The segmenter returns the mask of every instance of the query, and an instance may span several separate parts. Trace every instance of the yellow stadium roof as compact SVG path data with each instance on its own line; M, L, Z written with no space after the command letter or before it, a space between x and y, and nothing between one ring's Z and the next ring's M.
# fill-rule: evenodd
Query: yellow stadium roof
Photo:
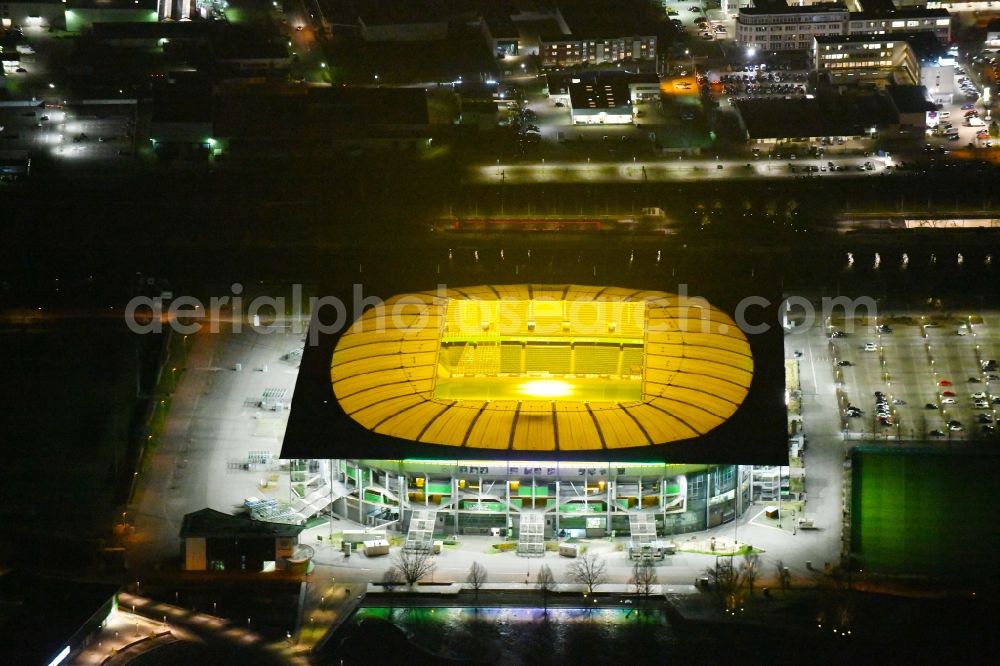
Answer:
M746 337L726 314L701 300L662 292L595 286L522 284L473 287L399 295L364 313L339 340L332 356L331 377L337 401L349 416L370 431L410 441L458 447L527 451L580 451L651 446L698 437L721 425L736 411L748 393L755 363ZM463 369L462 344L485 351L503 343L515 346L538 344L538 359L563 359L580 352L569 351L593 342L641 354L641 368L618 361L617 374L583 374L565 371L574 365L525 369L495 373ZM485 392L464 397L434 397L437 382L458 381ZM574 393L591 396L634 395L629 399L574 399ZM497 346L496 356L482 362L504 370ZM633 381L640 388L632 394L627 388Z

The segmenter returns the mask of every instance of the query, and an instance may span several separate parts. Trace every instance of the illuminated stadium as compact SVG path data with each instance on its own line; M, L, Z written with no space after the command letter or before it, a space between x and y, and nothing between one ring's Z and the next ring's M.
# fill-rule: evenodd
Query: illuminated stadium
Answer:
M281 457L314 462L340 491L329 496L334 512L366 525L409 529L407 544L427 544L433 534L484 534L503 531L596 536L610 533L659 536L703 529L732 519L748 505L753 483L752 464L778 464L787 453L780 334L748 339L725 310L701 299L654 290L562 284L518 284L445 288L390 296L357 314L353 323L322 337L304 353ZM538 545L518 543L520 554L537 554Z
M652 446L703 435L727 420L747 395L753 372L753 360L747 340L729 317L705 303L664 293L600 287L493 286L394 297L381 308L372 308L340 339L332 358L331 375L335 396L348 415L370 431L409 440L449 446L526 451L575 451Z

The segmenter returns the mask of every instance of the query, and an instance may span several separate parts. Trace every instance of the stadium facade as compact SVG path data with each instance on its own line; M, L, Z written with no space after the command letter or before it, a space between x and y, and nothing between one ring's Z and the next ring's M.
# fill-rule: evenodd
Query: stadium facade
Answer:
M325 482L302 488L296 504L306 514L331 505L333 512L368 526L408 530L408 544L430 546L436 534L488 534L518 536L518 553L537 554L541 539L557 536L645 535L649 539L705 529L733 520L748 507L753 496L779 493L780 477L754 475L754 465L786 465L787 439L780 330L747 337L726 310L703 299L648 289L560 284L515 284L436 289L370 300L349 326L338 326L314 311L311 339L303 358L282 453ZM527 531L537 536L535 548L525 542Z

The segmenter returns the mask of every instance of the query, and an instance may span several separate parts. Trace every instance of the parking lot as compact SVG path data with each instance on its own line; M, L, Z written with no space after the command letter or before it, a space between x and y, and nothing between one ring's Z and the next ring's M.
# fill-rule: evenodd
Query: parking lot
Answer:
M1000 377L997 370L984 370L983 363L1000 356L1000 314L958 313L880 313L878 319L856 319L847 321L833 317L809 337L813 357L827 360L839 394L841 423L846 437L873 437L906 440L942 439L959 440L992 438L1000 400ZM879 411L876 401L876 391L884 395L884 407Z
M0 149L28 151L33 154L47 153L61 159L89 159L108 160L131 156L134 150L134 104L88 105L67 107L38 104L31 105L7 106L0 109Z

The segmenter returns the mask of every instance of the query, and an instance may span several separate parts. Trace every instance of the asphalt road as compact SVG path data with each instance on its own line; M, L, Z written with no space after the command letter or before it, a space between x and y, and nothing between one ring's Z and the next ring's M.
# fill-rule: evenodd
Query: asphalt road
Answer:
M770 178L800 178L804 177L839 178L863 174L876 176L888 173L887 166L890 162L883 158L855 156L831 158L784 160L761 159L753 160L670 158L608 162L587 161L507 164L502 161L493 164L470 167L468 171L468 181L475 184L599 183L689 181ZM839 169L831 172L828 165L831 161ZM873 165L871 170L866 169L865 163Z

